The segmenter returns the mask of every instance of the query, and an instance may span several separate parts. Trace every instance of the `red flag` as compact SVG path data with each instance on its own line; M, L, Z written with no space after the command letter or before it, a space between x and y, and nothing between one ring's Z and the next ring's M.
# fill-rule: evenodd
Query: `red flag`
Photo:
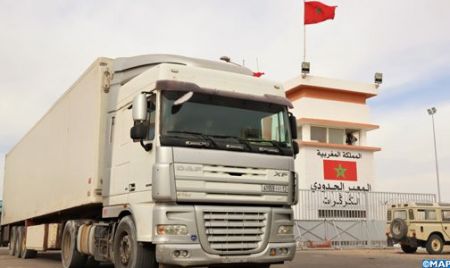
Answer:
M357 181L357 171L356 162L352 161L325 160L323 160L324 180L332 180L353 181Z
M262 75L266 75L265 74L264 72L253 72L253 76L255 77L259 77L258 78L262 76Z
M307 1L309 2L305 2L304 9L304 24L312 24L319 23L326 20L330 19L334 19L336 6L329 6L317 1Z

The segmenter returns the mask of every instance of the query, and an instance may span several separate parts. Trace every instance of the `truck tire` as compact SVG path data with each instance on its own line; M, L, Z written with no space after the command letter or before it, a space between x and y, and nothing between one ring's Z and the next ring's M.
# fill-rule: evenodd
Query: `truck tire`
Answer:
M9 254L10 256L14 256L15 255L16 245L16 226L12 226L14 227L11 227L11 231L9 246Z
M408 227L404 219L396 218L391 223L390 228L390 232L392 236L392 238L396 241L401 241L404 237L405 239L408 229Z
M131 216L125 216L120 220L114 237L113 248L113 259L115 268L157 268L158 264L156 261L155 251L154 247L146 245L137 241L137 234L134 222Z
M20 257L22 253L22 248L23 244L22 242L24 239L24 227L22 226L18 226L16 229L16 233L15 252L14 256L20 258Z
M85 267L86 261L88 256L81 253L77 251L76 245L77 233L77 227L75 221L68 221L65 225L62 235L61 250L61 254L62 264L64 268L81 268Z
M408 245L403 245L402 243L401 248L404 253L405 253L409 254L416 253L417 249L417 247L413 247Z
M444 245L443 239L438 235L436 234L432 234L427 241L426 245L426 249L429 254L439 254L442 252Z

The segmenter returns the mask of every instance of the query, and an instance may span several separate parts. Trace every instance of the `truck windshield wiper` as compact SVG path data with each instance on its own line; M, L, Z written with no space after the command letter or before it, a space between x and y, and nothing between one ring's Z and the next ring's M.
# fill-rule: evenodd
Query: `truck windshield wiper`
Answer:
M246 149L244 148L245 146L247 150L250 151L252 150L250 144L249 146L248 142L238 137L229 135L207 135L214 138L225 139L232 139L238 142L240 144L238 145L228 144L225 146L229 149L235 149L244 151ZM243 145L242 147L240 146Z

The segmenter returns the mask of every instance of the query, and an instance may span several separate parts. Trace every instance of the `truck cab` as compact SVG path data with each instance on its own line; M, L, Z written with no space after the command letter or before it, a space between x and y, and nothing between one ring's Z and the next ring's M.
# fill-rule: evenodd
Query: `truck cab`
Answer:
M118 59L114 64L116 74L127 76L127 72L134 71L135 65L153 65L120 87L113 87L116 81L112 80L111 95L116 98L108 112L110 127L109 147L111 151L105 172L109 186L104 188L103 218L116 218L128 214L133 215L138 241L154 244L156 262L168 265L193 266L230 263L246 263L261 267L275 263L281 263L294 257L295 246L291 205L297 202L296 176L293 163L297 145L292 141L296 135L295 118L287 111L292 105L284 96L284 91L280 84L254 77L248 69L228 63L220 63L195 60L169 56L162 62L155 63L152 58ZM129 240L130 234L126 232L116 234L123 243L116 245L115 251L122 251L134 242ZM114 261L125 266L130 259L122 257Z

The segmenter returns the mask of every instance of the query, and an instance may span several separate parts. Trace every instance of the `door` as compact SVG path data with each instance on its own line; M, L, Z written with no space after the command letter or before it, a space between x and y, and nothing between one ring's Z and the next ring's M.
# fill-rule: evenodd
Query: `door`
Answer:
M109 186L105 195L107 198L107 205L127 204L128 200L130 169L130 152L132 141L129 135L129 131L133 123L131 112L131 110L124 108L126 109L119 110L115 115L111 130L111 157Z
M442 209L442 223L443 229L446 235L445 239L447 242L450 241L450 209Z
M132 110L127 107L117 111L113 131L111 168L109 190L107 201L107 205L114 205L151 201L152 172L152 168L155 161L155 154L156 148L146 152L139 142L134 142L130 136L130 130L133 125ZM154 96L149 98L148 113L148 123L150 127L148 133L145 143L153 143L155 136L155 115L156 111L155 106L156 99Z

